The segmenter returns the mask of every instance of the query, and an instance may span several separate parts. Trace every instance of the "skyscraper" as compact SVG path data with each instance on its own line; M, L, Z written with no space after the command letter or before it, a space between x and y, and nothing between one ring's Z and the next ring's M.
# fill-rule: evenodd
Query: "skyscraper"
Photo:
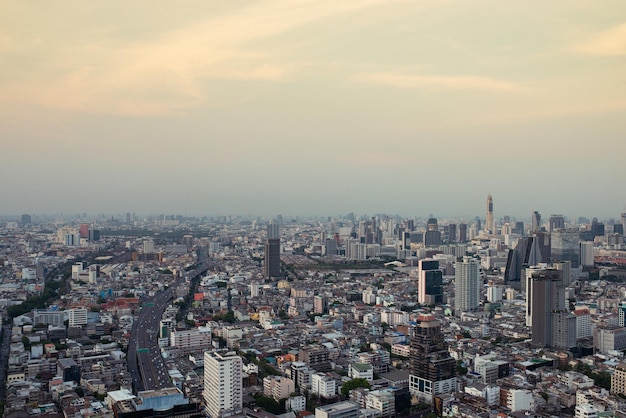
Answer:
M441 329L440 321L431 315L423 314L417 317L418 322L410 341L410 362L409 389L410 393L430 403L435 395L453 392L456 388L456 361L451 357Z
M418 261L418 303L427 305L431 305L443 303L443 274L439 267L439 261L431 259L423 259Z
M429 218L427 224L427 229L425 233L424 232L424 237L423 241L425 246L430 247L437 246L441 245L441 234L438 228L437 218Z
M531 234L535 234L540 231L541 225L541 216L539 212L535 210L532 214L531 219Z
M579 245L580 241L579 236L579 231L575 229L559 229L551 233L551 241L550 245L551 261L571 261L571 268L578 268L579 264Z
M242 413L243 398L242 391L242 359L233 352L216 352L206 351L204 354L204 382L203 397L205 402L207 415L211 418L221 418Z
M576 317L567 311L565 301L565 286L562 279L563 272L552 269L542 269L536 268L527 270L528 283L526 291L527 297L527 325L531 325L532 335L531 343L538 347L552 347L569 349L576 345Z
M22 216L21 214L21 225L24 226L30 225L32 222L32 220L31 215L27 214L23 214Z
M267 240L265 246L264 269L265 277L270 278L280 276L280 225L272 220L268 225L267 232Z
M455 224L449 224L448 227L448 241L449 243L453 243L457 241L457 225Z
M464 243L467 242L467 224L463 223L460 223L459 226L459 241L460 243Z
M486 224L486 229L492 233L496 233L495 228L493 216L493 200L491 195L488 195L487 200Z
M563 215L554 215L554 214L550 216L549 221L549 228L550 232L556 231L557 229L561 229L565 228L565 224L564 217Z
M480 280L479 265L477 260L471 257L465 256L461 261L457 261L455 265L455 309L459 312L468 312L477 310L479 306L480 291L482 284Z
M535 237L521 237L514 248L509 250L507 260L504 277L506 284L514 288L519 289L521 288L522 271L525 266L534 265L542 261L541 255Z

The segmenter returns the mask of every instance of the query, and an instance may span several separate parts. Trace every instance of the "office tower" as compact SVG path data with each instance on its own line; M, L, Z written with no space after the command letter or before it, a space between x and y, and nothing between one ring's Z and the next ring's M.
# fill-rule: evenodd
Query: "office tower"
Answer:
M438 246L441 245L441 234L438 229L437 218L429 218L427 224L427 229L424 235L424 245L428 247Z
M278 223L272 221L268 224L267 235L267 241L265 247L265 255L264 264L265 278L280 277L280 227Z
M467 242L467 224L463 223L460 223L459 226L459 241L460 243L464 243Z
M88 239L89 237L89 225L85 223L81 223L79 227L79 234L80 238L83 238Z
M521 235L520 236L524 235L524 222L522 221L516 221L512 229L512 233L517 234Z
M488 195L487 200L486 224L486 228L489 232L494 233L496 232L494 227L493 210L493 200L491 195Z
M504 277L506 284L514 288L519 289L522 287L521 278L522 280L522 271L525 266L534 265L542 261L541 255L535 237L521 237L514 248L509 250L507 260Z
M614 234L622 235L623 237L624 233L624 229L622 224L616 224L613 226L613 230Z
M592 267L595 263L594 255L593 250L593 242L586 241L580 243L580 265L584 267Z
M336 255L338 250L337 242L335 239L331 238L326 238L325 243L325 253L327 256Z
M132 213L128 212L126 214L126 223L129 224L131 223L131 214Z
M622 236L626 230L626 213L621 213L621 224Z
M431 259L423 259L418 261L418 303L426 305L431 305L443 303L443 274L439 267L439 261Z
M536 268L527 270L528 283L526 292L527 298L527 325L531 325L532 335L531 343L538 347L552 347L569 349L576 345L576 316L567 311L565 301L565 288L562 278L562 271L551 269L544 269Z
M448 227L448 241L449 243L453 243L457 241L457 225L455 224L449 224Z
M571 261L572 268L578 268L579 264L579 245L580 241L579 236L579 231L575 229L561 229L551 233L551 245L550 243L551 260L556 261Z
M100 231L96 229L90 229L89 232L89 241L99 241L100 239Z
M314 313L317 314L324 314L328 312L328 298L324 296L318 295L314 297Z
M538 211L534 211L531 216L531 234L535 234L540 231L541 225L541 216L539 212Z
M479 306L480 291L482 286L480 279L479 264L477 260L471 257L465 256L462 260L455 263L455 307L457 314L461 312L468 312L477 310Z
M549 219L549 231L552 232L558 229L562 229L565 228L565 224L564 217L563 215L551 215Z
M598 219L594 217L591 224L591 231L592 235L594 238L600 236L600 237L604 236L605 232L604 223L602 223L598 222Z
M450 355L447 344L441 331L441 323L433 315L422 314L417 317L418 322L410 341L410 364L409 387L411 394L430 403L434 396L440 394L450 393L456 390L456 362Z
M561 272L562 276L563 286L568 287L571 281L571 261L557 261L552 264L552 268Z
M31 215L27 214L23 214L22 216L21 214L21 226L24 226L31 225L32 221Z
M203 396L206 407L206 412L210 418L221 418L242 413L243 396L242 395L242 359L233 352L224 352L206 351L204 354L204 383Z

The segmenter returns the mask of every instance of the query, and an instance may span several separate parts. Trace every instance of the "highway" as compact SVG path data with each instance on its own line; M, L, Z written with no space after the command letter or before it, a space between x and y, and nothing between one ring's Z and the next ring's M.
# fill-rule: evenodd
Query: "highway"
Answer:
M151 298L142 298L139 316L134 321L130 337L127 355L128 369L131 375L134 392L172 387L172 383L158 344L158 336L159 324L165 310L174 297L174 286L157 294ZM207 271L206 254L199 257L201 262L198 268L187 273L187 277L195 277L203 274Z
M135 391L160 389L173 386L158 345L158 335L159 323L163 313L172 299L174 294L173 289L167 289L148 299L141 299L142 306L138 317L132 326L127 358L129 371L131 375Z

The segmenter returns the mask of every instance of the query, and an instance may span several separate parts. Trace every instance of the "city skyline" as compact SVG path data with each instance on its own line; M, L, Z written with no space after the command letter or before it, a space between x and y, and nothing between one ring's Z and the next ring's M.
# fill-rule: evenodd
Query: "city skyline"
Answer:
M114 213L118 212L263 215L300 213L304 216L353 212L365 213L432 214L438 217L484 215L485 196L493 195L495 220L504 215L526 217L533 211L610 219L626 211L625 169L626 103L626 27L624 2L611 0L601 6L585 0L510 5L488 1L329 1L189 2L185 8L161 4L110 2L98 5L70 0L51 4L7 3L0 18L0 59L7 64L0 68L0 129L3 158L0 168L2 213Z

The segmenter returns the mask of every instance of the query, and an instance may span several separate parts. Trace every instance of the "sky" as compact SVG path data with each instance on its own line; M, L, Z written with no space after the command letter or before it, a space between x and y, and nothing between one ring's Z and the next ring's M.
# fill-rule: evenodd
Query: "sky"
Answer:
M493 195L495 216L529 216L533 210L577 216L618 217L626 208L626 3L622 0L568 0L505 2L498 0L240 0L132 1L3 1L0 22L0 214L39 213L166 213L196 215L317 215L390 213L408 216L484 216L486 195Z

